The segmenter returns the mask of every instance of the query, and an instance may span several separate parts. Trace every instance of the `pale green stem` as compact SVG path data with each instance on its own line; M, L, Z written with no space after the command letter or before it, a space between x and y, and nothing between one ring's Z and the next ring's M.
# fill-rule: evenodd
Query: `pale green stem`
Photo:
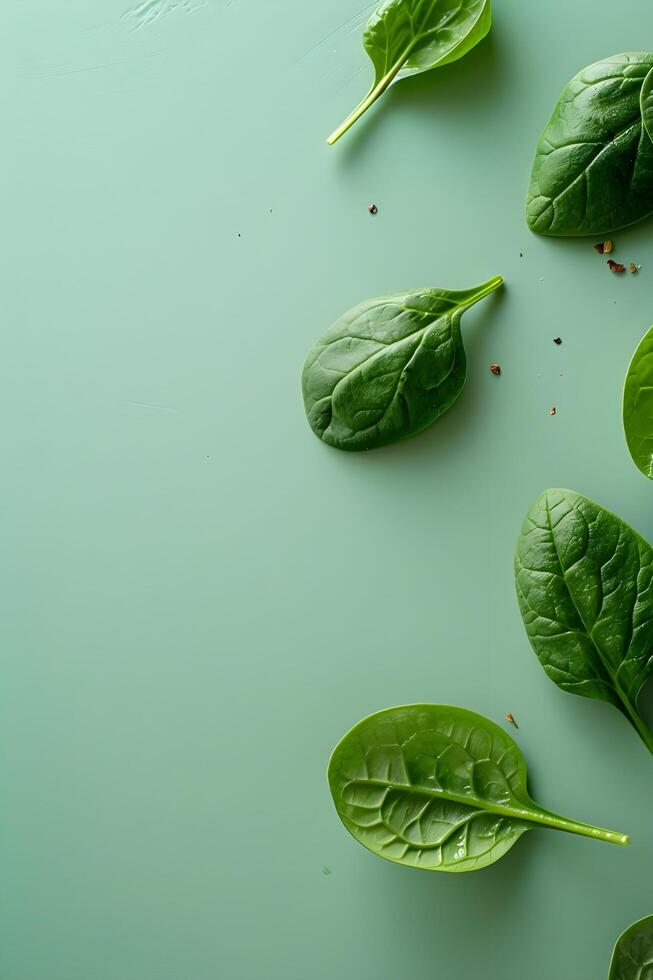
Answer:
M519 817L527 822L573 833L583 836L627 847L630 841L629 836L565 818L547 811L537 812L524 811Z
M649 751L653 754L653 734L646 724L636 711L631 706L628 700L624 696L623 701L627 710L627 717L642 739Z
M466 795L422 786L416 787L393 783L394 788L414 791L431 798L444 798L450 801L468 806L472 805L491 813L513 819L517 819L534 826L544 826L627 847L630 841L629 836L610 830L603 829L562 817L552 812L543 809L531 810L528 806L515 801L509 804L491 803ZM388 786L384 781L369 779L365 781L369 785Z
M338 141L386 90L395 78L405 63L412 48L412 44L390 70L371 90L368 94L345 120L326 140L327 144L332 145Z
M469 308L493 292L502 285L504 281L502 276L495 276L480 286L478 288L473 294L468 303L464 304L464 308Z

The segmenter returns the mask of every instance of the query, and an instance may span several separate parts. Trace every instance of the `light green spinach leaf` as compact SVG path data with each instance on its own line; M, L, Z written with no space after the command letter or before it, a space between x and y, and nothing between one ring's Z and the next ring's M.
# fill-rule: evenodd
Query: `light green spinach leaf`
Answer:
M302 386L306 413L311 428L327 444L345 450L365 450L380 447L415 434L439 418L461 394L466 378L466 360L459 323L464 312L501 285L502 277L496 277L481 286L464 291L427 288L365 301L342 316L310 350L303 369Z
M642 340L634 354L629 367L624 387L623 404L623 418L624 430L628 447L633 460L642 473L653 480L653 326Z
M527 201L527 221L532 230L543 235L570 236L605 233L636 222L653 212L653 144L642 122L643 87L653 66L653 53L624 53L597 63L583 70L565 88L538 143Z
M462 57L486 36L491 26L491 0L386 0L368 21L364 31L363 44L374 66L374 80L368 94L348 117L326 140L330 144L337 142L395 80L445 65Z
M344 825L357 840L374 853L393 862L430 871L466 872L489 866L503 856L526 831L539 827L548 827L626 846L629 837L561 817L538 806L528 794L526 765L520 749L505 731L484 717L464 709L444 705L420 704L391 708L369 716L352 728L337 745L329 762L328 779L335 806Z
M640 535L612 513L574 491L553 488L540 495L525 519L518 543L515 564L517 596L528 638L547 675L563 690L589 698L606 701L618 708L628 719L652 753L653 735L638 711L638 695L653 670L653 549Z
M653 914L636 922L626 929L619 938L615 946L611 962L608 980L653 980Z

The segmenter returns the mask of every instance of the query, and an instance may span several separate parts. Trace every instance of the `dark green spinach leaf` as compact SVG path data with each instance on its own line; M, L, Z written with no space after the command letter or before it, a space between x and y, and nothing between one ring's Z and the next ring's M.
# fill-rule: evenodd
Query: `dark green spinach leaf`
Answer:
M532 230L543 235L568 236L605 233L636 222L653 212L653 144L643 124L641 103L644 82L653 67L653 53L627 53L614 56L584 69L566 87L538 144L527 201L527 221Z
M424 870L458 872L482 869L500 859L526 831L539 827L556 829L626 846L629 837L561 817L540 807L528 795L526 765L519 747L505 731L488 719L465 709L443 705L419 704L392 708L371 715L352 728L336 746L328 767L329 784L338 814L348 831L370 851L391 861Z
M653 548L618 517L579 494L565 489L550 489L540 496L526 516L518 543L515 568L518 600L529 640L547 675L564 691L611 703L624 713L652 753L653 735L638 711L638 695L653 670Z
M344 450L365 450L380 447L415 434L439 418L461 394L466 378L466 360L460 329L460 320L464 312L501 285L502 277L495 277L483 285L466 291L456 291L428 288L365 301L341 317L310 350L303 370L302 385L306 414L312 429L327 444Z
M623 421L627 444L633 460L642 473L653 480L653 326L644 337L634 354L629 367L624 387L623 404Z
M653 980L653 914L635 922L622 933L615 946L611 962L608 980Z
M327 139L327 143L334 144L367 110L393 82L401 78L445 65L462 57L486 36L491 26L491 0L386 0L369 20L364 31L363 44L374 66L375 76L369 93L349 116Z

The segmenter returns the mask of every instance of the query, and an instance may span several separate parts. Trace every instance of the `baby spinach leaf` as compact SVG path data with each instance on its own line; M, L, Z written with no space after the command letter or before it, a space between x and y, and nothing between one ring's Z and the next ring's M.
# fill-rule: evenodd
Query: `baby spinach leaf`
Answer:
M623 421L627 444L633 460L642 473L653 480L653 326L644 337L634 354L627 373L624 389L623 402Z
M327 139L327 143L335 144L393 82L404 77L442 66L461 58L486 36L491 26L491 0L386 0L368 21L364 31L363 44L374 66L374 80L368 94L348 117Z
M619 938L615 946L611 962L608 980L650 980L653 976L653 916L647 916L628 927Z
M526 831L539 827L548 827L622 845L630 841L627 836L557 816L535 804L528 794L526 765L520 749L505 731L484 717L464 709L444 705L420 704L391 708L369 716L352 728L337 745L329 762L328 779L335 806L344 825L357 840L374 853L393 862L424 870L458 872L482 869L500 859Z
M642 122L641 100L644 82L653 67L653 53L624 53L597 63L583 70L565 88L538 143L527 201L527 221L532 230L543 235L568 236L605 233L633 223L653 213L653 144Z
M529 640L547 675L563 690L589 698L607 701L621 710L653 753L653 735L638 711L638 695L653 670L653 548L618 517L579 494L565 489L551 489L542 494L527 514L518 543L515 567L518 600Z
M496 277L481 286L463 291L428 288L365 301L342 316L310 350L303 369L302 384L305 408L310 427L327 444L345 450L364 450L380 447L415 434L429 425L444 413L460 395L466 381L466 360L460 329L460 320L464 312L501 285L502 277Z

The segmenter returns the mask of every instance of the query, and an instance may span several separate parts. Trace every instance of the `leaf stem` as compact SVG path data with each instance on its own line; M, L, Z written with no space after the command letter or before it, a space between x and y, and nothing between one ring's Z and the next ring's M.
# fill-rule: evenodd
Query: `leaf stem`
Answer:
M391 786L395 789L416 792L431 798L441 798L468 806L473 805L488 812L513 819L517 819L534 826L544 826L627 847L630 842L630 836L566 818L540 807L531 800L530 802L536 809L517 801L506 803L492 803L470 795L422 786L415 786L411 784L391 783L376 779L365 779L366 786Z
M522 818L528 822L568 832L622 846L627 846L630 841L630 836L568 819L551 812L543 811L524 812Z
M412 48L412 44L399 58L386 75L372 88L368 94L333 133L326 139L327 145L334 145L374 103L386 90L393 81L405 63Z
M622 693L622 700L626 707L628 719L636 730L651 754L653 754L653 734L650 729L635 709L634 710L627 698Z
M472 295L468 303L462 304L466 310L493 292L503 284L504 280L502 276L494 276L475 290L472 290Z

